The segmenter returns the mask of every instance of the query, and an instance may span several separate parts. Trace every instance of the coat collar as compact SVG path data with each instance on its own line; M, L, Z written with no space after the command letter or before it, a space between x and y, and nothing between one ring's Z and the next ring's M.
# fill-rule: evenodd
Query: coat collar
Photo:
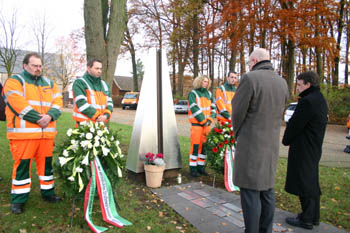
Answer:
M95 84L99 84L101 82L101 78L100 77L96 77L91 75L87 72L84 74L84 78L85 76L91 83Z
M269 61L271 60L264 60L262 61L261 61L257 63L252 67L252 71L257 70L273 70L273 67L271 62Z
M301 93L299 95L300 97L304 97L314 92L319 91L320 91L320 88L318 87L310 86L309 88L305 90Z

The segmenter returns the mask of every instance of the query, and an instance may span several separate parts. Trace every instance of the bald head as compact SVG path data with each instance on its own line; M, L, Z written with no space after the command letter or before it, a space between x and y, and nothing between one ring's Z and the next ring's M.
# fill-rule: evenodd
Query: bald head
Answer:
M264 60L270 60L270 58L269 54L267 50L263 48L259 48L255 50L250 54L249 61L249 65L250 69L257 63Z

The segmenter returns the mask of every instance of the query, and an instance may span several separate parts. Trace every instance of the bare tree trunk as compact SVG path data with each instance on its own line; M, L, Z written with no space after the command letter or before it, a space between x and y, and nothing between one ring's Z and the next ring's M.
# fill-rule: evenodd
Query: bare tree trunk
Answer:
M339 11L338 24L337 23L338 29L338 33L336 46L336 50L334 60L334 73L332 83L333 86L338 86L339 74L339 67L340 55L341 45L340 47L342 37L343 27L344 26L343 24L344 10L345 0L340 0L340 7Z
M230 50L231 52L231 54L229 62L229 71L235 71L236 62L237 50L235 49Z
M110 7L105 8L105 4L108 4L108 1L103 1L103 7L101 1L89 0L84 0L84 10L85 32L85 36L87 55L87 59L94 58L98 58L102 60L103 66L102 78L112 87L116 65L118 55L119 55L120 46L122 41L126 23L127 16L126 7L126 0L110 0ZM105 23L102 9L108 9L108 19Z
M196 12L193 17L193 73L194 77L196 77L198 76L199 66L198 62L199 56L199 22L198 15Z
M350 40L350 15L349 11L346 11L346 36L346 44L345 61L344 79L344 83L347 84L349 84L348 75L349 77L349 58ZM348 1L348 6L350 5Z

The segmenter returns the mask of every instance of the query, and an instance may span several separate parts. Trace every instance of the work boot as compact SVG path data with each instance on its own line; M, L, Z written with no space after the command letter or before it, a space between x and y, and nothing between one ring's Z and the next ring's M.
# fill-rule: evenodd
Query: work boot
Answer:
M56 203L61 201L61 198L57 196L54 194L53 195L47 196L42 196L43 200L51 203Z
M199 177L200 175L197 170L197 167L193 166L190 166L190 175L193 177Z
M197 170L199 174L205 176L209 176L209 174L205 171L205 167L203 166L197 166Z
M11 203L11 212L15 214L20 214L24 212L24 203Z

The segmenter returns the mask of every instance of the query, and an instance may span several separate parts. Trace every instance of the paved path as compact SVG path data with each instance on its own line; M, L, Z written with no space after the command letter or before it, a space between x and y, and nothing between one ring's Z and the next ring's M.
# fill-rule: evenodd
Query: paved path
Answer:
M162 199L178 213L186 219L202 233L240 233L244 232L244 225L242 212L240 204L240 199L238 195L208 186L197 182L161 188L152 190L156 195ZM318 226L315 226L312 231L293 227L285 223L285 218L296 215L279 209L276 209L274 219L273 232L283 232L308 233L312 232L333 233L346 233L346 231L339 229L327 224L322 223Z
M327 127L327 131L325 137L323 147L323 154L321 160L321 165L340 167L350 167L350 153L344 153L343 151L346 145L350 143L350 141L345 139L345 137L347 134L347 130L345 125L335 125L329 124ZM117 122L123 124L132 125L135 117L136 111L134 110L123 110L119 108L116 108L112 116L112 121ZM187 114L176 114L177 126L179 135L189 137L190 135L190 125L188 121ZM287 157L288 153L288 147L284 146L280 143L280 157ZM282 138L285 128L284 124L281 129L281 138Z

